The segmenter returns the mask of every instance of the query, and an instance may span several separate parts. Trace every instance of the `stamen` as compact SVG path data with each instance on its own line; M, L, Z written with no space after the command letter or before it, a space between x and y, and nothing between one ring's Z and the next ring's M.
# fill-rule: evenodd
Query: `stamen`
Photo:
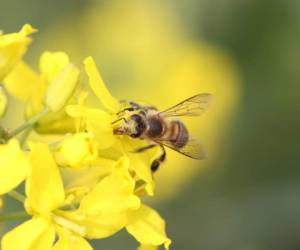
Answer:
M86 227L79 225L63 217L59 216L55 214L53 214L52 217L55 222L59 225L72 231L82 236L85 236L87 231Z

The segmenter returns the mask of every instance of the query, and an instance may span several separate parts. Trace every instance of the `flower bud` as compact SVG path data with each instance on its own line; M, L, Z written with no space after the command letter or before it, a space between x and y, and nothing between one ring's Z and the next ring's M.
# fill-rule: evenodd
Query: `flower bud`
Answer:
M56 112L62 109L71 96L75 89L76 85L78 81L79 71L73 64L70 63L65 66L57 76L53 79L48 88L46 94L45 99L45 103L48 108L53 112Z
M56 161L60 166L69 167L75 167L82 166L89 163L94 160L97 156L97 152L96 145L92 142L90 134L84 133L78 133L64 139L57 149L55 153L55 157Z

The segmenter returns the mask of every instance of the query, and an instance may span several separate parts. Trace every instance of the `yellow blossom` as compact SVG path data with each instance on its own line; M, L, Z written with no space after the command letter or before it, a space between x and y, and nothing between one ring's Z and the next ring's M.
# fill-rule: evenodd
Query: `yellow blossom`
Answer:
M48 213L63 204L64 200L64 189L62 180L60 175L59 170L53 158L47 145L40 143L30 143L31 152L30 157L32 166L32 170L30 173L26 182L26 191L27 197L26 202L26 206L30 212L44 214Z
M110 165L111 161L94 161L99 164L105 164L100 168L104 168L97 174L98 181L85 190L85 194L80 194L79 199L75 198L71 198L71 195L77 195L75 191L71 194L64 186L62 178L58 167L47 145L42 143L34 142L29 142L30 151L31 168L26 181L26 195L25 208L32 218L5 234L2 240L2 250L14 249L18 250L51 249L57 250L64 249L84 249L88 250L92 249L90 245L84 238L93 239L97 239L111 236L126 226L129 233L133 235L141 244L156 245L165 244L166 249L170 243L164 231L164 223L157 213L151 209L141 205L140 199L135 193L136 183L133 177L130 173L129 168L131 161L127 156L123 156L113 164L112 168L105 169L105 165ZM143 231L149 233L149 237L145 239L138 234ZM74 210L71 205L78 203L78 208ZM55 234L59 237L58 241L54 244ZM150 219L153 224L144 226L144 223L148 224ZM69 193L69 198L64 194ZM71 188L75 190L76 186ZM28 233L31 237L26 236ZM144 215L145 217L141 223ZM70 208L64 208L66 206Z
M28 213L32 215L32 219L29 220L18 226L4 235L1 242L3 250L20 250L51 249L53 242L54 244L56 228L61 226L60 223L74 230L78 233L85 231L71 222L55 214L55 210L64 204L65 198L63 183L57 166L51 154L47 145L40 143L30 143L31 152L30 155L31 163L32 167L26 182L26 192L27 198L25 202L25 206Z
M134 193L135 184L128 172L129 161L127 157L123 157L115 165L114 169L108 175L103 178L93 187L91 191L84 196L80 203L79 209L73 212L60 212L64 217L69 219L86 228L86 237L91 239L98 238L96 239L107 237L115 233L124 227L128 222L128 213L132 210L138 209L140 205L140 199Z
M148 194L153 195L154 185L150 168L151 163L157 154L157 150L146 152L138 155L130 152L146 144L146 143L136 139L132 139L127 136L121 136L119 137L113 134L113 127L112 122L117 118L116 113L122 110L122 106L110 93L107 89L104 83L93 59L90 57L84 61L86 71L89 77L89 84L100 102L104 105L105 110L94 108L90 108L83 105L70 105L66 107L66 110L69 115L75 118L83 119L86 125L84 129L90 132L98 143L98 147L99 151L108 149L111 151L119 152L119 154L127 154L131 162L130 167L136 174L138 179L143 180L146 184L146 190Z
M140 249L154 249L163 244L167 250L171 242L166 234L164 221L157 212L141 203L141 196L154 194L154 182L150 167L151 163L158 155L158 150L154 149L138 154L132 151L148 144L144 141L114 134L114 122L118 117L117 113L127 105L112 96L104 83L93 59L89 57L84 62L89 81L89 85L102 107L91 106L84 101L89 98L84 94L78 96L79 70L71 63L65 52L44 52L40 59L38 74L24 62L20 62L21 55L9 69L8 65L5 70L10 72L3 80L8 93L26 104L26 118L31 120L12 130L9 139L33 124L38 132L78 132L73 134L67 134L57 142L48 145L42 141L48 140L40 135L34 135L36 141L27 142L26 154L21 150L17 140L12 139L0 147L0 173L3 179L0 183L0 195L10 191L25 179L25 188L26 198L24 204L26 212L31 218L5 234L1 240L1 250L26 250L47 249L58 250L75 249L92 250L91 246L86 239L98 239L108 237L125 228L141 244ZM27 43L23 42L25 49L30 40L26 35L33 31L30 26L24 26L24 32ZM0 115L6 106L6 100L0 93ZM1 33L0 36L0 77L2 72L1 63ZM22 143L26 141L28 129L21 137ZM21 194L18 200L22 201Z
M6 144L0 145L0 180L1 178L0 185L0 195L8 192L20 184L25 178L30 168L30 164L28 158L22 151L17 140L12 139Z
M69 60L68 56L63 52L45 52L41 55L39 67L40 69L40 74L37 73L24 63L18 66L4 82L10 92L16 97L21 100L29 101L29 106L28 115L31 116L43 110L45 105L55 112L62 108L63 104L69 99L78 81L79 71ZM24 82L30 84L28 90L24 92L19 90L23 89Z
M90 86L95 94L98 98L100 102L104 105L105 108L114 113L115 113L120 110L120 105L118 101L112 96L105 85L99 72L94 61L91 57L88 57L84 62L86 71L88 76L89 76Z
M41 217L33 217L32 219L25 222L3 236L1 244L1 249L6 250L23 250L44 249L50 249L55 236L54 231L54 227L50 224L49 224L47 220Z
M30 25L26 23L18 33L2 34L0 32L0 81L2 81L5 77L21 59L26 52L27 48L31 41L31 37L27 36L37 31Z
M30 117L42 111L47 107L52 112L39 121L36 127L39 132L60 131L75 131L75 126L74 121L67 116L62 108L69 100L74 92L79 79L79 70L70 61L66 53L62 52L45 52L41 55L39 65L40 73L36 72L24 63L20 63L5 80L4 83L9 92L15 97L22 101L25 101L27 105L26 116ZM25 91L23 91L25 82L27 85Z

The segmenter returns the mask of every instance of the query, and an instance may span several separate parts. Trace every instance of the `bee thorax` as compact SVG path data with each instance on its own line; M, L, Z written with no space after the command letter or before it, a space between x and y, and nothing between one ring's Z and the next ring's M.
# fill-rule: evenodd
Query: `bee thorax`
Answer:
M153 116L148 119L148 125L146 133L147 136L151 138L160 137L162 134L164 130L164 121L161 119L157 117Z

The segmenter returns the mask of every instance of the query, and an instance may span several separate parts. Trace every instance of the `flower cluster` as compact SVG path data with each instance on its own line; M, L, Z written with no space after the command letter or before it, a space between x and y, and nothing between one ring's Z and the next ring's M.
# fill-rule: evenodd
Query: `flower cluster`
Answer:
M24 124L10 130L1 126L0 137L0 195L13 197L22 202L29 219L4 235L1 241L1 250L64 249L93 249L87 240L108 237L125 228L140 244L140 249L154 249L163 244L167 250L171 241L166 235L164 221L155 210L142 203L142 197L154 195L154 183L150 165L159 152L154 149L139 154L133 153L135 149L144 145L142 141L132 139L126 136L117 136L113 134L113 123L117 118L117 114L127 106L126 102L120 102L111 95L104 83L93 59L89 57L84 60L85 71L88 79L87 85L84 76L64 52L45 52L40 56L38 73L21 59L31 41L30 34L36 31L29 25L24 25L20 32L0 35L0 80L2 84L0 94L0 114L4 117L8 101L7 94L25 105ZM19 192L22 187L24 187L24 195ZM94 103L95 97L98 103Z

